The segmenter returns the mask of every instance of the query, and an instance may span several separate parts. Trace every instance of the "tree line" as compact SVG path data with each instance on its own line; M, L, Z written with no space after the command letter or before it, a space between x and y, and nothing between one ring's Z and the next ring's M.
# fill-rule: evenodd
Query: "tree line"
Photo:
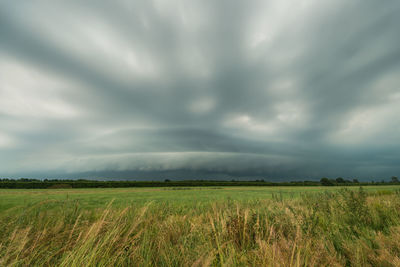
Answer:
M301 181L279 182L271 182L263 180L245 181L236 180L226 181L204 180L191 180L173 181L166 179L163 181L103 181L79 179L80 180L46 179L42 180L25 178L15 179L7 179L9 178L0 179L0 188L9 189L44 189L51 188L55 189L68 188L113 188L136 187L169 187L192 186L274 186L354 186L377 185L400 184L399 179L394 176L388 181L380 180L382 181L359 182L358 179L347 180L340 177L335 179L323 178L318 181Z

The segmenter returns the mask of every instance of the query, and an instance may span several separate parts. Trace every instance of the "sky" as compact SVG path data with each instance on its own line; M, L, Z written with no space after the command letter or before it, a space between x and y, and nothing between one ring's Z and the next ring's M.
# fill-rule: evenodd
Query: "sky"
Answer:
M387 179L400 173L400 0L331 0L268 0L202 0L194 1L156 0L22 1L0 0L0 177L145 179L219 179L314 180L323 177L338 177L368 179Z

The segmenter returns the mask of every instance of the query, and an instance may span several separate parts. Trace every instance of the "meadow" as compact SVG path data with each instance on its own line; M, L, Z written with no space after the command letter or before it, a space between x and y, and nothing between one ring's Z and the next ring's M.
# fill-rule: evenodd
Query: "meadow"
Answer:
M384 186L348 187L214 187L131 188L57 189L0 189L0 266L400 266L400 186Z

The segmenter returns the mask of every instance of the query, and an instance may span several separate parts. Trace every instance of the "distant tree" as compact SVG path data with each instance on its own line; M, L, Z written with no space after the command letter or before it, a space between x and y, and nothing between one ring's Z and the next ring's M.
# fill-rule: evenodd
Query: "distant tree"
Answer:
M337 179L336 177L336 182L339 183L345 183L345 181L342 177L338 177Z
M172 182L168 179L165 179L164 182Z
M321 178L320 183L324 186L332 186L334 185L333 181L329 179L324 177L325 178Z
M393 183L397 183L395 184L399 183L399 181L398 177L394 176L391 177L391 182Z
M351 182L355 183L359 183L358 179L353 179L353 181Z

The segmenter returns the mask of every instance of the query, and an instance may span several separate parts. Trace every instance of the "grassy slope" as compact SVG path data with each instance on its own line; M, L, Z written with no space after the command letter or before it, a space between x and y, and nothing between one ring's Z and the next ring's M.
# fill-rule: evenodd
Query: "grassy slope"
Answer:
M315 194L299 194L305 192L321 191L321 188L284 187L280 188L237 188L177 190L149 188L134 189L22 190L0 190L0 266L7 265L25 266L30 265L54 265L139 266L150 265L165 266L242 265L299 266L400 266L400 195L394 191L400 187L367 187L364 193L355 188L351 191L341 191L337 188L322 188L329 193Z

